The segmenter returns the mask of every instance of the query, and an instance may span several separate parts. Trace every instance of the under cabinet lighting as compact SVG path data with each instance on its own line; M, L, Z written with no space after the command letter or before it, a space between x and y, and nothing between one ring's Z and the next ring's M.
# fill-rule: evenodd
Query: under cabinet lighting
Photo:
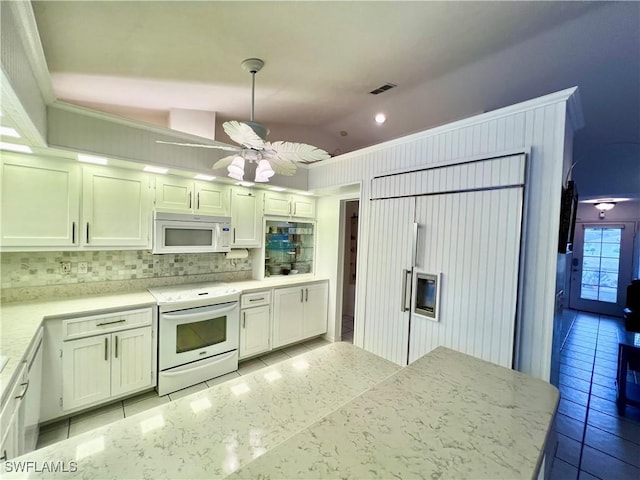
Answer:
M314 194L310 192L304 191L298 191L300 192L295 192L300 195L313 196Z
M194 179L207 181L211 181L215 179L217 177L208 175L200 174L198 174L194 176Z
M282 187L270 187L269 190L279 192L285 191L286 189Z
M77 157L78 161L82 162L87 163L102 165L107 165L108 161L106 158L82 154L78 154Z
M238 182L235 184L241 186L246 187L251 187L255 185L255 184L251 182L241 181L242 182Z
M5 136L7 136L17 138L21 138L21 136L15 129L10 127L0 126L0 135Z
M152 173L162 174L166 174L168 172L168 168L159 167L151 166L144 166L144 171Z
M23 153L33 153L32 149L29 146L21 144L17 144L6 142L0 142L0 150L5 150Z

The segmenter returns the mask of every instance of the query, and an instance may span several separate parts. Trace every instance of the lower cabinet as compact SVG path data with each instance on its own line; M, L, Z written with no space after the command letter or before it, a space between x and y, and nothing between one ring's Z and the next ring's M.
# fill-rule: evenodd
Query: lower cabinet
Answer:
M240 340L239 357L241 359L265 352L269 351L270 347L269 337L270 335L270 307L268 306L255 307L241 310Z
M68 410L99 403L104 400L148 387L153 386L152 375L152 326L138 328L64 342L63 347L63 409Z
M10 394L0 414L0 433L1 437L0 448L0 460L5 461L13 458L22 454L21 440L24 430L24 421L25 411L24 394L28 386L27 381L26 365L24 363L20 370L16 382L11 386Z
M327 332L328 294L328 286L326 282L306 284L292 287L274 289L273 349L314 336L320 335Z
M240 329L239 358L242 359L266 352L270 350L270 329L271 331L270 315L271 291L261 291L259 292L247 293L242 295L240 301L241 306L240 321Z

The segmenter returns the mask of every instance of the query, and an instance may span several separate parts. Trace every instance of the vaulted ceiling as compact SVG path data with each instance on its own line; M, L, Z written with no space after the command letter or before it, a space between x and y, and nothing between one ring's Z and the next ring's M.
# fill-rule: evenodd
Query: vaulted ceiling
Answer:
M576 85L580 88L586 127L576 135L576 159L607 144L640 144L640 2L443 2L353 1L341 2L93 1L89 2L37 1L32 3L55 94L61 100L165 126L171 109L192 109L216 112L218 124L227 119L249 119L251 76L240 68L241 60L259 56L266 64L256 78L256 120L271 128L270 139L309 142L335 155ZM398 86L379 95L368 93L387 82ZM378 111L386 113L387 122L377 126L373 118ZM220 128L215 139L229 142Z

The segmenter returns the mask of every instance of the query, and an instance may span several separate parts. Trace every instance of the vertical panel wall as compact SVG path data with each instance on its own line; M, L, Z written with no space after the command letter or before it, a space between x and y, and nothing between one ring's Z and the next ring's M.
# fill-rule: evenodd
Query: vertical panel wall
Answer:
M531 153L525 191L525 219L522 235L526 247L521 260L521 293L518 307L520 314L520 337L517 341L517 369L543 379L549 379L554 306L556 257L560 201L565 151L566 130L581 125L581 110L576 97L577 89L573 88L532 100L341 156L311 167L309 174L309 189L316 190L357 183L362 184L361 199L360 248L358 254L358 282L357 286L355 344L363 346L363 327L367 315L366 282L373 281L367 273L368 243L376 234L370 230L370 183L372 178L383 173L433 165L455 164L473 157L503 153L507 151ZM570 126L567 121L568 111L574 120Z

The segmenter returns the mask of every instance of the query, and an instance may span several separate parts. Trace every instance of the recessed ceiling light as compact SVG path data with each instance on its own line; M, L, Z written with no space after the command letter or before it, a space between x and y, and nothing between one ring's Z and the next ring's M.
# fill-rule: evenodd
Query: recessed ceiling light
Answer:
M78 161L82 162L87 163L102 165L107 165L108 161L106 158L88 155L80 154L78 154L77 157Z
M245 181L240 181L242 182L237 182L236 185L247 187L250 187L255 185L254 183Z
M148 172L161 174L165 174L168 172L168 168L159 167L153 166L144 166L144 171Z
M382 113L379 113L375 115L375 119L376 123L381 124L385 123L386 119L386 115Z
M7 136L17 138L21 138L21 136L15 129L10 127L0 126L0 135L5 136Z
M215 179L217 177L208 175L200 174L198 174L194 176L194 179L202 180L207 181L211 181Z
M23 153L33 153L32 149L30 147L26 145L10 143L6 142L0 142L0 150L5 150Z
M297 193L297 194L309 196L313 196L313 193L305 191L299 191L295 193Z
M268 189L274 191L278 192L281 192L286 190L285 188L281 187L277 187L273 186L275 187L271 187Z

